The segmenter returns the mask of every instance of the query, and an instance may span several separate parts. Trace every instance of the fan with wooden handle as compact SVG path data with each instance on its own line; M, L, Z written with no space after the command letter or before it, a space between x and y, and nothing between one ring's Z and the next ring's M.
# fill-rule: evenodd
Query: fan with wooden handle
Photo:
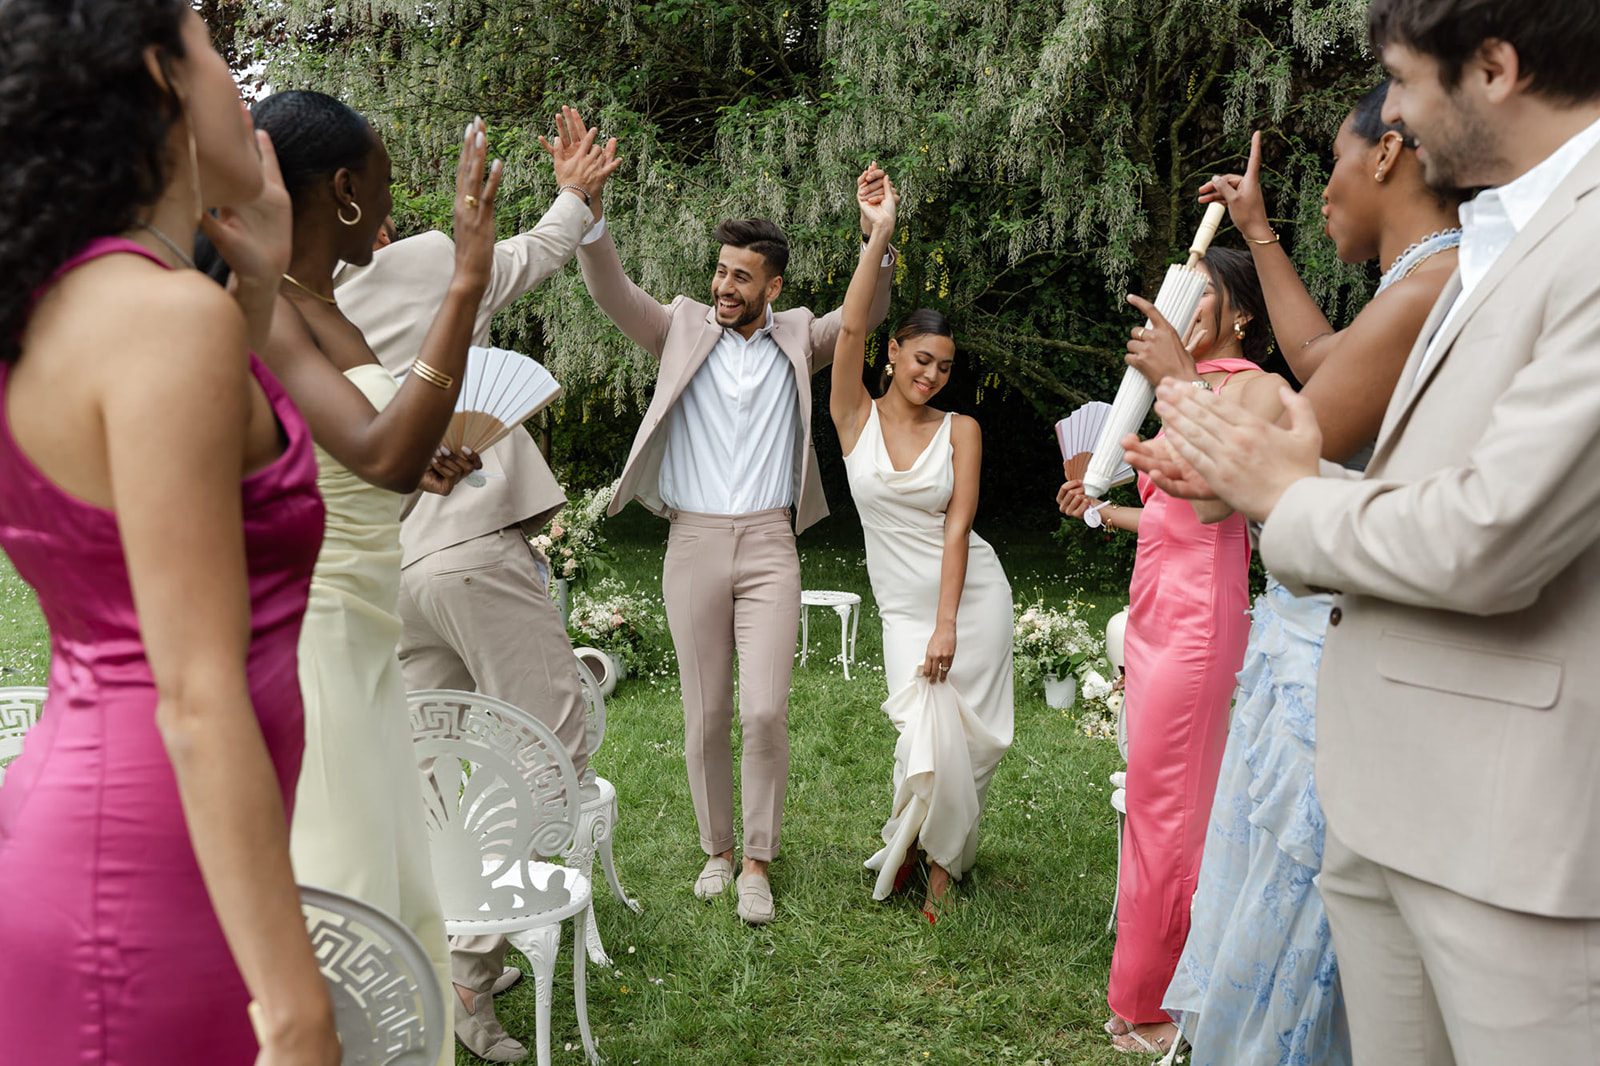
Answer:
M1115 481L1116 473L1125 463L1122 439L1129 434L1137 432L1149 412L1154 400L1154 389L1139 370L1129 366L1126 371L1083 478L1084 494L1100 500ZM1155 303L1160 314L1181 333L1186 331L1196 312L1209 279L1206 271L1199 266L1226 212L1226 204L1214 203L1207 210L1185 264L1170 266ZM1147 320L1146 328L1154 324Z
M1062 454L1067 480L1083 480L1106 421L1113 409L1112 405L1103 401L1091 401L1076 409L1073 413L1055 424L1056 437ZM1114 474L1111 484L1116 485L1133 480L1137 474L1125 461Z
M511 350L475 346L470 348L455 412L440 444L458 455L465 450L480 453L506 437L513 430L561 395L562 387L538 361Z

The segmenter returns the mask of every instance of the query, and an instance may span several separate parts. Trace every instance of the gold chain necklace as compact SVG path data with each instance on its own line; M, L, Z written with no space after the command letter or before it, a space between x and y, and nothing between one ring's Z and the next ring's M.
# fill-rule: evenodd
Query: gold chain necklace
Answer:
M296 279L288 273L284 273L281 277L296 287L327 305L337 307L336 299L322 295Z

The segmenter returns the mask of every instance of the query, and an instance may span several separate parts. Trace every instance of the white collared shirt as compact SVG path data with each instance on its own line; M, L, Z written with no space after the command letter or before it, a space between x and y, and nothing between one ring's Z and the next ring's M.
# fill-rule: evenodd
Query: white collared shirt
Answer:
M1445 334L1454 318L1508 247L1588 153L1600 144L1600 120L1576 134L1547 158L1517 178L1500 187L1485 190L1474 199L1460 204L1459 213L1463 229L1458 258L1462 289L1434 335L1413 379L1413 388L1423 380L1437 353L1438 339Z
M670 509L720 515L736 515L789 506L794 502L797 447L799 443L799 398L793 365L772 338L773 314L769 305L764 326L747 339L728 327L669 413L658 484L663 503Z

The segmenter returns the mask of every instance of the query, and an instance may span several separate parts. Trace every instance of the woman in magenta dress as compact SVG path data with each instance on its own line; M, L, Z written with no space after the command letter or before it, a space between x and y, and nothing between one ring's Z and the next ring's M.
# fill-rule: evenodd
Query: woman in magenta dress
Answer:
M267 141L256 141L227 69L186 0L7 0L0 8L0 141L9 149L0 191L0 495L0 545L36 591L53 640L49 693L42 717L0 786L0 1060L22 1064L333 1066L340 1057L330 1001L310 948L288 859L286 810L299 768L303 728L294 654L324 519L308 429L275 381L246 350L261 339L287 252L288 206ZM238 205L204 224L242 277L236 300L184 265L203 204ZM261 1046L246 1011L252 998L261 1006Z
M1135 531L1138 538L1126 635L1127 815L1119 882L1116 939L1107 998L1115 1016L1106 1026L1120 1050L1166 1051L1177 1032L1160 1004L1184 946L1206 830L1227 737L1230 703L1249 633L1248 561L1251 552L1244 518L1235 514L1215 524L1202 524L1189 501L1172 498L1141 476L1138 485L1142 508L1107 504L1100 513L1108 529ZM1261 370L1271 334L1260 286L1248 253L1215 247L1203 261L1211 278L1189 338L1200 386L1229 394L1264 417L1275 420L1282 409L1277 393L1285 380ZM1064 484L1059 499L1063 513L1077 517L1096 502L1084 497L1079 481ZM1138 309L1152 315L1155 308L1137 299ZM1135 348L1145 335L1135 329Z

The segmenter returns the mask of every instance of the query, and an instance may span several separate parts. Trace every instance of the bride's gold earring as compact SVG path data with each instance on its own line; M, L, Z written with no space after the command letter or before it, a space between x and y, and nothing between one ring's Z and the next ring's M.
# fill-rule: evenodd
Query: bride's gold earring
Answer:
M355 226L361 221L362 215L362 210L358 202L352 200L350 206L355 207L355 218L351 219L345 219L343 212L344 208L342 206L338 212L338 218L341 223L347 226Z
M887 364L886 375L891 378L894 376L895 369L892 360Z

